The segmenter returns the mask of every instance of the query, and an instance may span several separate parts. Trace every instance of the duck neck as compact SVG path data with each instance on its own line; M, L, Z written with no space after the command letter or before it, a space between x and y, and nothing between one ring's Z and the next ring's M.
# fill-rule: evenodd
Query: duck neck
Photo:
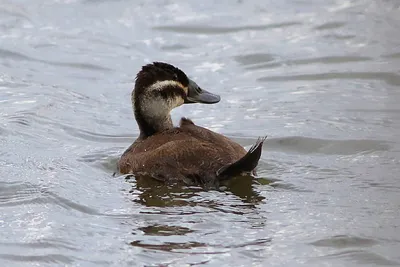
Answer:
M134 111L135 118L138 124L140 130L140 134L139 139L144 139L157 133L165 131L174 127L172 121L170 114L170 109L165 107L166 106L162 104L157 101L152 102L154 103L146 103L146 105L139 106L135 106Z
M137 114L136 112L135 117L137 122L140 130L140 134L139 139L144 139L157 133L165 131L174 127L170 116L169 115L163 118L155 118L149 119L142 115L143 114Z

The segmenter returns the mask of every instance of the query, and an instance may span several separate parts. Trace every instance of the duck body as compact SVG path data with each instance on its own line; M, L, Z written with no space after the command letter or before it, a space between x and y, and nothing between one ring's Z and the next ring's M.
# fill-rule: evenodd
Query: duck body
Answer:
M226 180L233 176L252 173L258 163L261 153L264 139L260 139L248 152L239 144L220 134L194 124L190 119L182 118L179 127L173 127L169 113L170 110L182 104L198 102L208 104L219 102L219 96L210 93L198 87L193 81L189 80L183 72L169 64L156 62L145 66L138 75L132 97L135 117L140 129L140 135L135 141L123 154L118 163L119 171L124 174L132 174L136 177L148 177L165 182L182 183L190 185L218 185L221 181ZM148 81L144 82L140 80L144 76ZM146 84L147 88L140 87L141 83Z

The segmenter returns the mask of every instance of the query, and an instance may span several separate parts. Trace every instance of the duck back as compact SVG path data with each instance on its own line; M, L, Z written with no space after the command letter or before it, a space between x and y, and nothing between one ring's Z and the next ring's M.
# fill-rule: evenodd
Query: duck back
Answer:
M208 185L218 182L218 177L222 173L230 173L225 170L246 156L247 152L243 147L222 135L196 125L190 119L182 118L180 126L156 134L146 138L136 140L125 152L122 156L119 162L119 166L120 172L125 174L129 173L138 176L149 176L155 179L166 182L182 182L186 184L193 184ZM257 166L259 157L253 160ZM240 166L234 167L240 171Z

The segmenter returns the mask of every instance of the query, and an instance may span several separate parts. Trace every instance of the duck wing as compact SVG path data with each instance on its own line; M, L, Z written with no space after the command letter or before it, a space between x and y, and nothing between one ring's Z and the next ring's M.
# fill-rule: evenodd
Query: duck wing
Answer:
M135 176L149 176L163 182L183 182L186 184L200 184L200 185L213 183L217 179L216 174L217 170L231 162L233 157L226 155L226 151L221 147L207 142L203 142L189 136L186 138L168 142L154 149L144 150L137 153L129 153L120 160L119 164L121 173L129 173Z

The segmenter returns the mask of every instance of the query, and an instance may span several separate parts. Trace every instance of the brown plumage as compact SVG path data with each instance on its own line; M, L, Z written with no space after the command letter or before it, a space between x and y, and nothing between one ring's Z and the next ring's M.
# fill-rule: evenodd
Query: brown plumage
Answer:
M165 182L180 182L205 186L216 185L222 180L245 173L250 174L257 165L261 154L264 138L258 140L256 144L247 152L243 147L224 136L194 124L190 119L182 118L179 127L174 127L169 114L172 109L183 104L192 103L201 103L210 104L219 102L220 97L202 89L185 75L182 71L170 64L156 62L145 66L138 74L136 79L135 88L132 93L132 101L135 117L140 130L140 136L123 154L118 163L119 171L124 174L132 174L136 176L150 177Z

